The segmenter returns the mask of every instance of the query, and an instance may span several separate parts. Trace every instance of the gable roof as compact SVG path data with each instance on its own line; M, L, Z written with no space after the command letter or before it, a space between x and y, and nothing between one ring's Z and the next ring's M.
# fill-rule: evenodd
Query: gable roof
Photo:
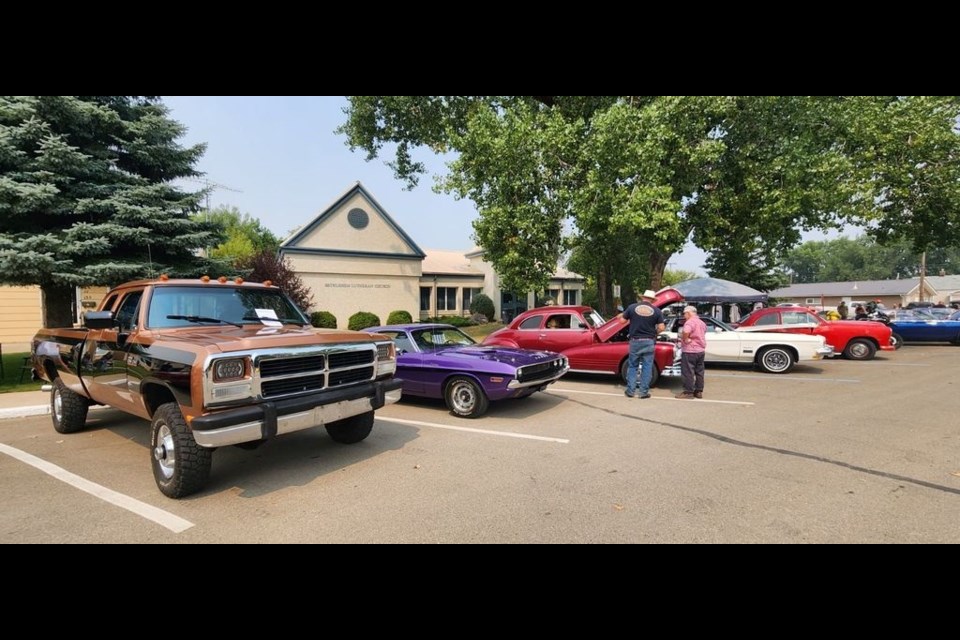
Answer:
M945 276L926 276L924 281L928 282L939 292L945 293L960 290L960 275L949 275Z
M472 267L463 252L456 251L431 250L427 252L422 264L422 275L436 274L474 276L483 277L483 272Z
M310 222L281 243L280 247L281 253L288 251L309 252L340 253L336 251L309 249L298 247L299 243L310 235L314 230L341 210L343 205L356 195L361 195L370 205L373 210L396 234L411 252L406 257L423 259L426 255L420 248L393 219L365 188L359 180L324 209ZM354 253L356 252L345 251L341 253Z
M778 298L791 297L815 297L820 296L841 297L848 296L856 298L863 297L889 295L906 295L919 287L919 279L910 279L857 281L796 284L774 290L769 292L770 297ZM931 278L927 278L929 288L934 284L930 282Z

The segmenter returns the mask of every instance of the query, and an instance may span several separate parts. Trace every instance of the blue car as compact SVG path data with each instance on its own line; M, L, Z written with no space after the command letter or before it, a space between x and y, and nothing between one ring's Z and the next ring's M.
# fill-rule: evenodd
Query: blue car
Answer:
M955 312L945 318L933 315L921 308L906 310L898 310L890 326L893 331L892 340L898 349L905 342L949 342L956 345L960 345L960 312Z
M384 335L393 339L397 350L397 377L403 381L403 396L418 396L444 399L450 412L458 417L475 418L486 412L490 401L526 397L554 382L569 370L567 358L555 352L479 345L470 337L452 325L436 324L404 324L366 328L367 332Z

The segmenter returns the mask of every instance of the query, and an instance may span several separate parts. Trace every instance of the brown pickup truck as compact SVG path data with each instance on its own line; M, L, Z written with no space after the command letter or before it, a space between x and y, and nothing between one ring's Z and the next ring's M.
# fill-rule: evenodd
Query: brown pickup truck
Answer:
M213 449L228 445L258 445L277 435L322 425L337 443L359 443L371 433L376 409L400 399L402 382L393 378L397 365L394 342L375 334L313 328L295 305L275 286L224 279L173 280L163 276L155 280L131 282L110 290L96 310L84 315L84 329L41 329L32 342L32 365L41 377L52 383L51 410L54 428L62 434L83 429L90 404L108 405L152 422L150 454L157 486L165 495L177 499L202 489L209 476Z

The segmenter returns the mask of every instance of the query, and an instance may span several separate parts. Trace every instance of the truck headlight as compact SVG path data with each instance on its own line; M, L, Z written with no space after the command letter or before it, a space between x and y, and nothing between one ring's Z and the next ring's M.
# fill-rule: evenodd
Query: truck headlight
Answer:
M377 368L376 377L380 378L386 376L393 375L396 371L397 366L395 345L392 341L387 343L377 343Z
M240 358L219 359L214 365L214 374L213 378L215 382L219 382L242 379L246 372L246 368L245 359Z

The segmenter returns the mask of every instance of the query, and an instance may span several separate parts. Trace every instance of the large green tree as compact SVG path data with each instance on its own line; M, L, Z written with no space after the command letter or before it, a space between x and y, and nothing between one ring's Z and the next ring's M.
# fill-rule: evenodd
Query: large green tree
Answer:
M436 152L458 152L439 188L475 201L480 215L474 226L476 239L510 289L541 289L564 249L572 245L588 253L602 301L616 279L623 250L642 256L648 267L650 286L658 287L668 258L688 241L716 256L715 270L760 284L805 231L860 223L885 242L904 236L919 248L960 236L957 119L960 103L956 97L666 96L353 96L342 128L348 144L376 158L385 143L397 144L392 167L412 187L424 167L413 159L412 150L420 144Z
M17 285L40 285L43 294L44 326L71 325L74 286L115 284L128 279L159 274L190 275L207 269L195 256L195 250L221 242L213 224L191 218L189 214L197 209L201 193L186 193L172 184L175 179L197 175L195 164L204 151L204 144L186 148L177 143L185 128L168 117L168 109L155 97L121 96L0 96L0 282Z
M787 252L783 264L792 282L803 283L910 278L920 276L921 254L915 250L912 242L903 238L881 244L871 236L865 234L853 239L843 237L830 240L806 242ZM937 275L942 271L948 275L960 274L960 247L933 247L926 252L927 275Z
M225 234L225 240L210 250L211 257L229 261L235 266L249 261L255 256L262 253L277 253L281 241L270 230L263 227L259 220L249 214L243 213L235 207L222 206L196 214L193 217L210 221L222 228Z

